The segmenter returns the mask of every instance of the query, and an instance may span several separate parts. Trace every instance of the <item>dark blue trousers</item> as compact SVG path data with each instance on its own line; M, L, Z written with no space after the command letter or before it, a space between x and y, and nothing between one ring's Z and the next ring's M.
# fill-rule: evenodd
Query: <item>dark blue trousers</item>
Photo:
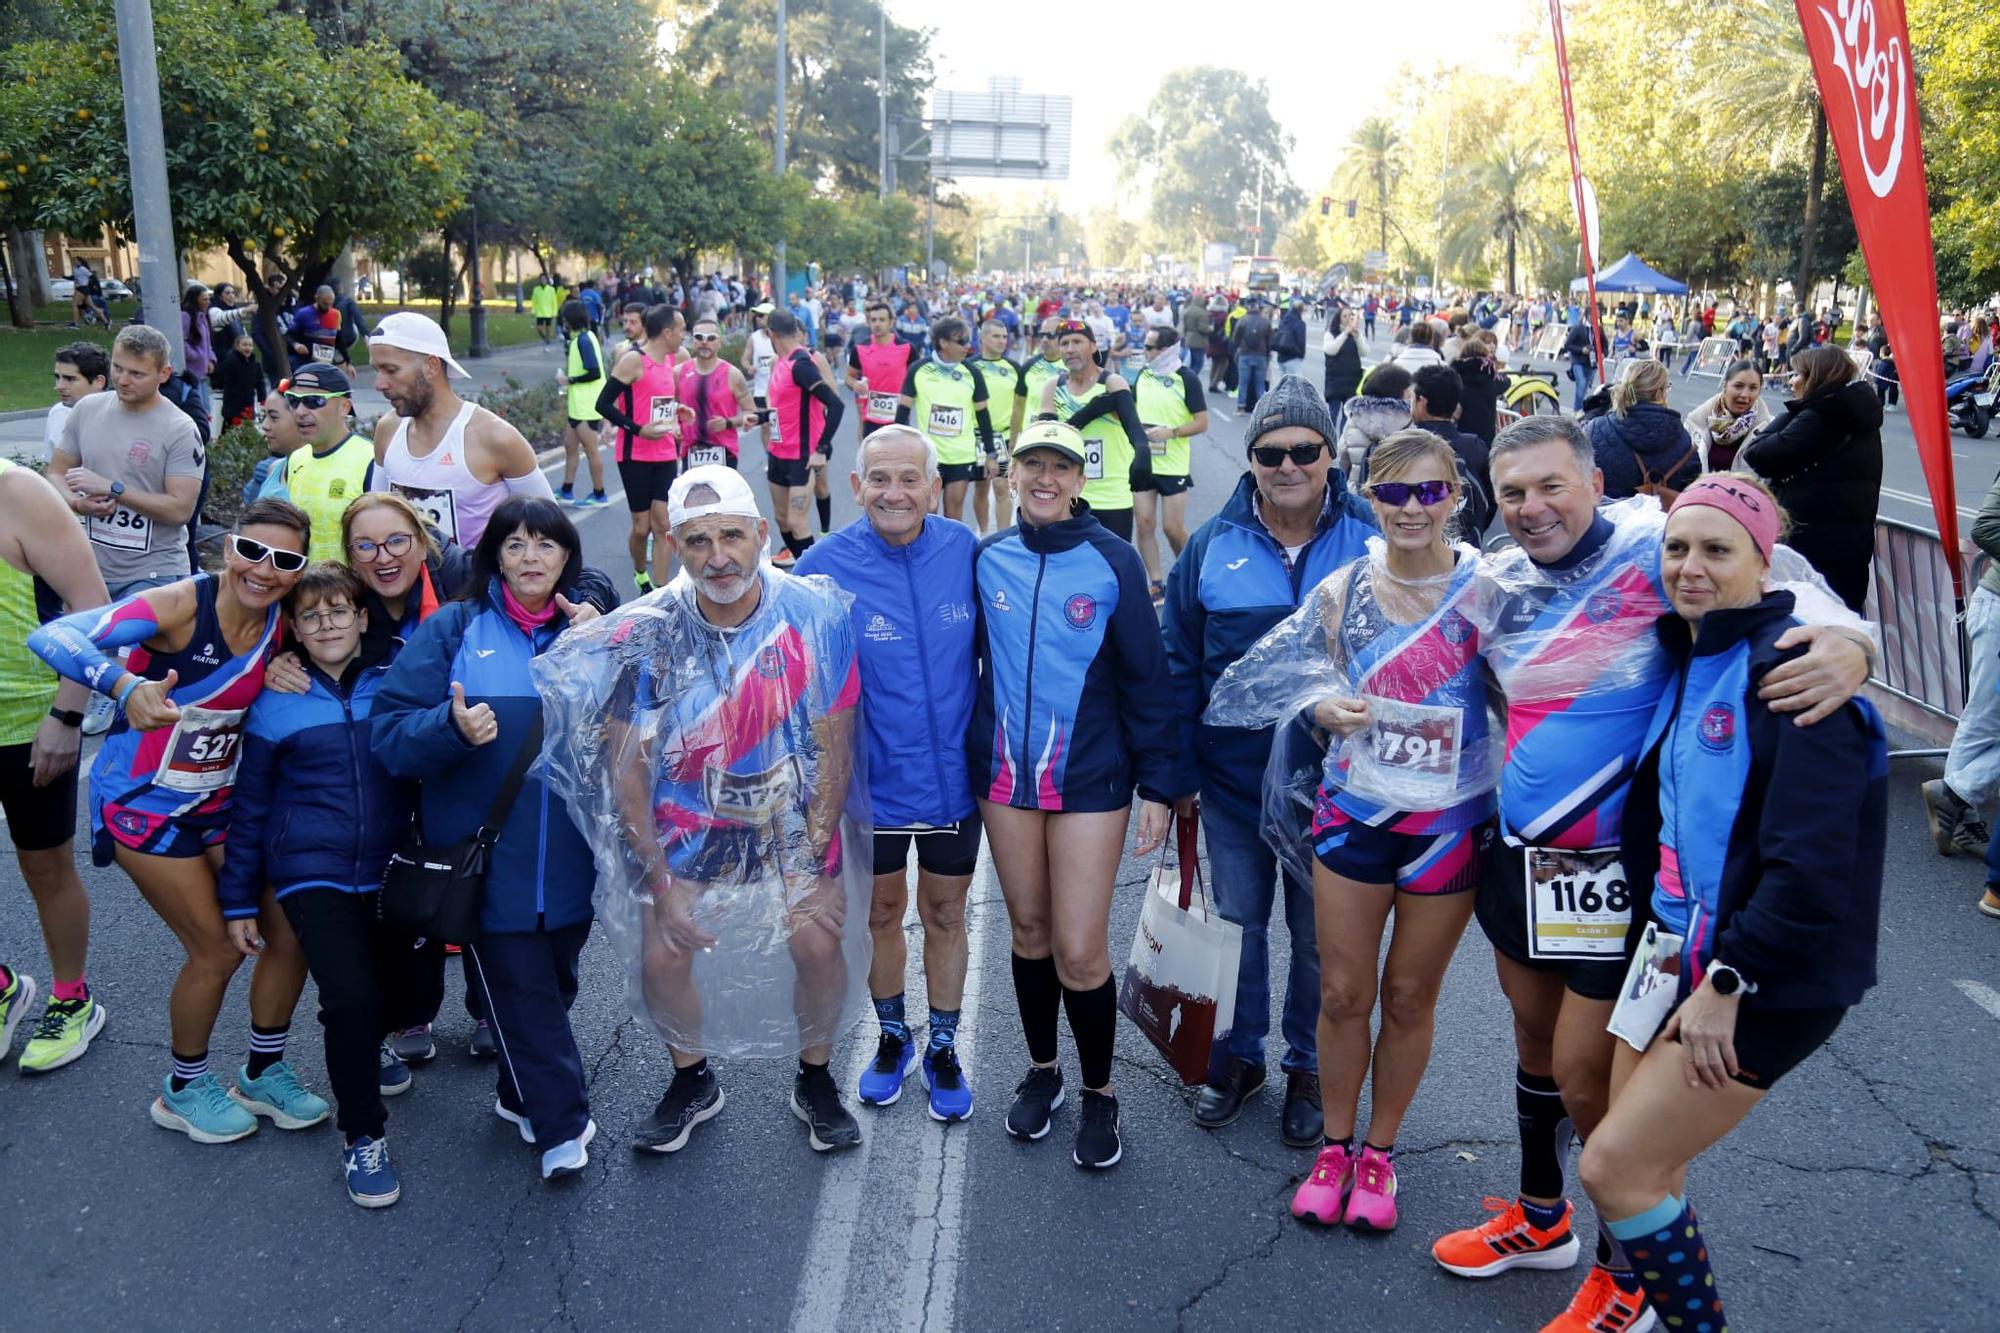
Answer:
M590 1120L583 1066L567 1015L578 991L578 960L591 926L587 920L551 931L530 933L484 933L466 951L468 981L478 989L494 1035L498 1056L498 1096L505 1108L526 1117L534 1129L536 1147L546 1150L580 1135Z

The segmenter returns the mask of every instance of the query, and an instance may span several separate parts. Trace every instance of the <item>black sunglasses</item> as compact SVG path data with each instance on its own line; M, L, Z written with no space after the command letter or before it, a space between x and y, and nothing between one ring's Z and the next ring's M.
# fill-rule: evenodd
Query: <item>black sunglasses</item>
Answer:
M330 402L338 398L345 398L350 395L343 393L303 394L285 393L284 399L288 406L296 410L302 407L308 410L317 411L324 409Z
M1317 461L1326 447L1323 443L1297 445L1289 448L1264 446L1252 447L1251 454L1259 465L1271 468L1280 467L1288 457L1294 465L1303 468Z
M234 550L241 559L253 565L268 558L275 569L281 572L294 573L302 571L308 565L308 556L302 553L277 549L240 534L232 534L230 540Z
M1430 507L1442 502L1450 495L1451 483L1443 480L1430 480L1418 483L1382 482L1369 485L1365 489L1370 498L1393 507L1403 507L1414 493L1421 506Z

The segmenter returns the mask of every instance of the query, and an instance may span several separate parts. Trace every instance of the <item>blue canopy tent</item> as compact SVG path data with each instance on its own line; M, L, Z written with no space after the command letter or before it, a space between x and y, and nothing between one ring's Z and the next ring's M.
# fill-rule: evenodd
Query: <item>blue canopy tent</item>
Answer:
M1688 289L1684 283L1661 274L1647 265L1633 253L1628 252L1625 256L1595 274L1595 288L1600 293L1631 293L1678 296L1687 295ZM1587 288L1586 278L1579 277L1572 280L1571 292L1584 292Z

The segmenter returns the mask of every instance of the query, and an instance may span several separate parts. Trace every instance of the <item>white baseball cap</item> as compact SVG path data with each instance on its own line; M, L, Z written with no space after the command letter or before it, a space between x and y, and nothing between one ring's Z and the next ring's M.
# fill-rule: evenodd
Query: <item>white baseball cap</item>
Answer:
M452 357L445 333L436 322L423 314L407 311L399 311L383 317L367 340L370 347L385 346L439 358L449 373L470 379L469 373Z
M684 471L671 485L668 499L670 526L677 530L688 521L715 515L728 515L759 519L761 515L751 488L738 471L721 464L707 464ZM688 496L691 491L704 487L713 492L717 499L689 504Z

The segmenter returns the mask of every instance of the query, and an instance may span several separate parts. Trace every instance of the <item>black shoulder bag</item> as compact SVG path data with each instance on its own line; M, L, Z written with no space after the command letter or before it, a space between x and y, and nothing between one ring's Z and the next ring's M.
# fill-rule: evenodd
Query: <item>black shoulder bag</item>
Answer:
M387 926L413 936L460 946L473 942L479 933L484 884L492 849L540 747L543 730L539 715L521 744L480 826L468 837L440 846L428 846L423 836L420 813L414 816L406 843L392 855L385 871L378 903L378 918Z

